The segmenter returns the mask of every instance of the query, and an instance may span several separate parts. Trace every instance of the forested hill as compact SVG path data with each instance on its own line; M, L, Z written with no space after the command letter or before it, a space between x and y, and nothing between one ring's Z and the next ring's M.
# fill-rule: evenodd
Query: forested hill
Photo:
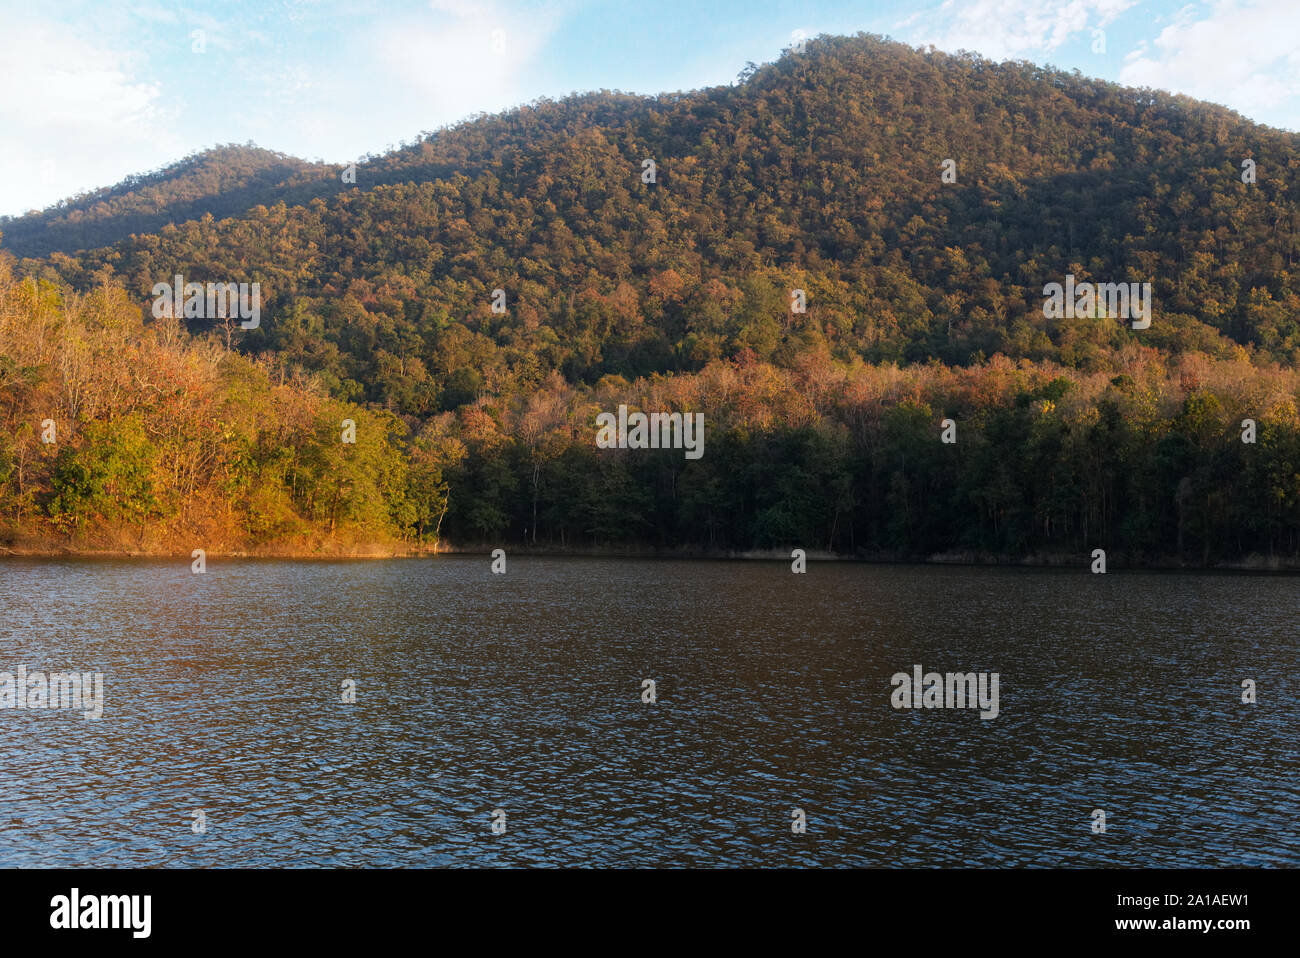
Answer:
M280 201L305 201L320 193L323 184L333 182L334 169L251 146L228 145L197 153L157 171L131 177L118 184L68 199L46 210L17 217L0 217L3 248L19 256L42 256L54 252L68 253L111 244L137 234L156 231L167 225L211 215L222 217L244 214L256 204Z
M1221 107L1036 67L923 51L862 35L814 40L724 87L651 98L595 93L474 119L357 164L355 186L315 167L267 175L262 193L189 194L184 175L125 192L121 214L96 208L95 236L125 235L130 217L156 215L174 224L100 248L19 261L15 273L84 292L119 283L146 317L154 283L171 280L261 283L262 319L235 347L309 374L333 398L391 412L414 434L434 423L467 452L448 472L452 500L442 532L461 537L688 543L734 548L809 540L847 551L1082 549L1099 536L1129 551L1233 555L1296 549L1300 530L1289 450L1295 397L1280 364L1295 364L1300 342L1300 136L1256 125ZM651 468L590 452L593 411L624 400L706 411L717 439L701 463ZM1042 288L1071 274L1078 283L1151 283L1154 318L1145 330L1108 316L1046 318ZM1278 460L1256 476L1228 443L1240 414L1255 412ZM937 423L944 413L960 418L962 450L984 450L988 461L938 464ZM1217 471L1260 486L1230 502ZM794 289L805 292L807 312L791 312ZM492 311L495 289L505 291L505 313Z
M603 94L530 107L465 125L359 167L356 188L304 205L269 203L231 221L195 220L46 267L81 288L117 275L141 298L164 276L262 281L266 322L246 346L281 350L371 399L420 416L445 408L447 377L466 365L500 379L528 368L558 368L571 380L687 369L745 350L780 361L821 340L841 359L966 362L997 353L1083 365L1135 335L1118 323L1052 322L1042 316L1042 286L1072 271L1077 280L1152 282L1159 318L1141 341L1164 348L1221 350L1220 334L1289 361L1300 340L1296 268L1300 263L1300 137L1247 122L1222 108L1021 65L994 65L977 58L927 54L873 38L818 39L733 86L649 100ZM786 301L793 287L807 290L809 311L792 323ZM492 288L506 289L510 308L505 320L488 311ZM1242 183L1242 159L1257 161L1257 183ZM955 160L957 183L941 183L941 162ZM642 183L643 160L656 162L656 183Z
M249 145L227 145L201 151L157 171L133 176L118 184L65 200L46 210L15 217L0 217L1 247L20 257L44 256L53 252L70 253L113 244L135 235L209 215L217 219L245 215L257 205L299 205L349 189L353 168L362 171L356 181L367 186L429 180L459 174L472 175L510 151L537 145L543 138L625 118L644 101L625 95L593 94L571 97L562 104L539 103L530 122L521 126L512 114L474 117L434 134L424 133L408 146L379 156L368 155L347 167L313 163ZM344 182L343 171L349 169L349 181Z

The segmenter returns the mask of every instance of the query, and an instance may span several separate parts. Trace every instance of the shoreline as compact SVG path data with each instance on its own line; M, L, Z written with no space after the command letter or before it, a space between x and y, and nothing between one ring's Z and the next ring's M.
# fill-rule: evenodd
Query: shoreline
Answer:
M420 548L361 543L351 547L341 545L334 549L311 549L269 546L234 549L205 549L205 559L266 559L299 561L380 560L448 557L489 556L495 548L504 548L508 557L695 560L737 562L792 562L791 550L777 549L732 550L640 547L585 547L525 546L517 544L449 544ZM845 554L806 549L807 562L1007 568L1077 569L1088 573L1092 560L1090 555L1044 554L1021 556L1001 556L954 552L922 556L895 554ZM1291 562L1255 554L1241 560L1202 565L1162 556L1130 562L1117 552L1108 558L1109 571L1133 571L1252 574L1300 574L1300 556ZM191 562L191 552L166 549L122 549L36 544L32 545L0 545L0 558L51 559L164 559Z

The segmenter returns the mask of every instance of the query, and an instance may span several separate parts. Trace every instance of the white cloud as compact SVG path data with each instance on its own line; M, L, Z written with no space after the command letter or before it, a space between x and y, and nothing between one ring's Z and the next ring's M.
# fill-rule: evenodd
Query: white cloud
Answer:
M1122 83L1175 91L1228 106L1259 121L1300 130L1300 5L1293 0L1216 0L1199 8L1186 8L1152 42L1131 53L1119 76Z
M249 141L297 155L344 162L480 111L493 112L532 100L538 93L543 51L578 0L436 0L417 10L370 18L342 8L329 13L311 0L283 0L283 16L218 18L186 9L174 11L147 2L130 10L108 4L75 26L36 8L21 22L8 16L0 35L0 214L19 214L160 166L212 143ZM192 29L206 31L206 55L190 53ZM322 55L321 38L332 44L328 55Z
M369 38L369 47L377 63L399 83L409 88L426 106L424 113L442 118L460 117L472 112L498 110L531 99L525 79L540 52L560 24L561 11L556 7L533 10L462 0L432 0L430 15L377 26Z
M10 21L0 36L0 213L19 214L34 204L48 204L85 189L105 185L105 175L120 177L156 167L158 154L178 152L166 131L166 118L159 105L159 87L133 78L133 57L78 39L67 31Z
M278 68L260 68L267 94L242 104L237 111L243 129L261 145L339 163L356 158L362 150L376 153L425 131L458 121L475 112L496 112L532 100L537 96L537 74L543 48L562 26L568 2L519 3L434 0L425 12L379 21L349 38L336 57L325 67L296 53L285 58Z
M967 49L994 60L1027 59L1057 50L1076 35L1095 28L1104 28L1124 11L1135 4L1137 0L960 0L947 0L937 10L920 19L916 35L918 42L949 51Z

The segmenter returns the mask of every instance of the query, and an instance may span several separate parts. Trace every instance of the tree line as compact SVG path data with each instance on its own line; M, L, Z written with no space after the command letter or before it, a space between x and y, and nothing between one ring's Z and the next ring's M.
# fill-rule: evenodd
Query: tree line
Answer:
M223 346L217 333L194 336L173 320L144 324L141 310L120 287L104 286L86 294L13 275L0 259L0 539L11 547L69 546L150 551L270 549L343 551L360 545L410 550L437 544L728 552L799 547L858 555L917 559L950 552L985 557L1078 556L1103 547L1131 562L1294 560L1300 547L1300 371L1253 361L1244 349L1224 359L1129 344L1116 355L1117 370L1093 372L1000 357L972 366L843 363L822 349L784 368L751 356L713 360L698 372L573 384L553 370L529 393L487 394L426 420L332 398L319 380L269 355L251 359ZM703 412L706 454L692 461L679 450L597 449L596 416L621 404L648 411ZM955 423L955 443L941 441L943 420Z

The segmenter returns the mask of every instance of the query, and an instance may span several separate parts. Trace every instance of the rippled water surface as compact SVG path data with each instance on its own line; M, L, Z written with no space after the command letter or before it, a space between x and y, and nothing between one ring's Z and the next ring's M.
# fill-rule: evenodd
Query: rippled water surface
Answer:
M472 865L625 866L1300 865L1300 582L1293 578L817 564L794 576L787 564L510 558L507 575L491 575L485 556L376 562L209 561L206 575L191 575L188 561L0 560L0 669L104 672L105 714L94 722L71 710L0 710L0 866L405 866ZM998 671L1000 716L983 722L976 710L893 710L889 677L919 664L927 671ZM1241 704L1241 681L1257 682L1259 704ZM807 813L807 834L791 834L792 808ZM1106 834L1091 833L1093 809L1107 813ZM641 702L645 678L656 680L658 702ZM506 834L491 833L493 810L506 811ZM345 679L356 681L357 703L340 702ZM193 832L193 810L204 809L207 832Z

